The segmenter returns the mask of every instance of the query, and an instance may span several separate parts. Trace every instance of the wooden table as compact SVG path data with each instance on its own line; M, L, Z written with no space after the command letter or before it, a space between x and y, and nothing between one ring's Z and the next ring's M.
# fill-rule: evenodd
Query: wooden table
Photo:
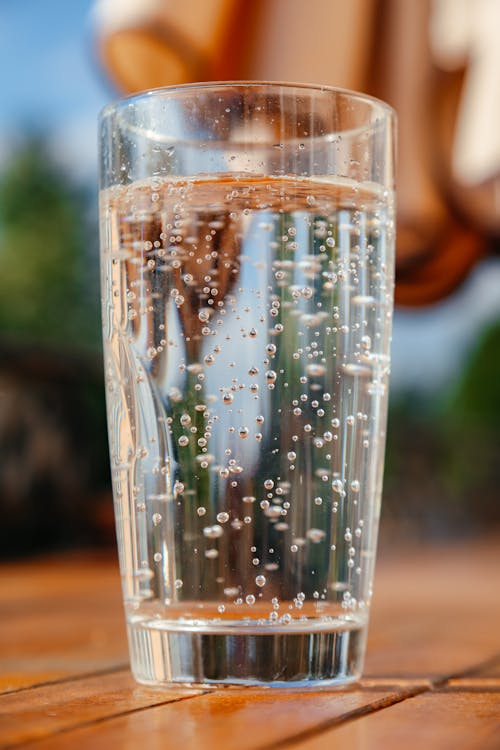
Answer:
M357 687L340 691L294 692L248 689L192 690L158 690L137 686L129 675L116 560L94 554L65 556L2 565L0 582L0 746L57 750L61 748L181 750L259 750L290 748L297 750L371 750L399 748L406 750L492 750L500 748L500 539L492 538L410 550L391 551L389 543L379 562L365 676Z

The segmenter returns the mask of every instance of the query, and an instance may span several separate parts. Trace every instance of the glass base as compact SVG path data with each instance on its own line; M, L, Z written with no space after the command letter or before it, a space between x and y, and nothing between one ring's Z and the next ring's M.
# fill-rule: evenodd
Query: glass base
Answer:
M360 678L363 664L367 625L311 630L304 632L250 632L228 632L175 629L170 625L152 626L151 621L140 620L128 623L132 673L139 683L158 686L169 686L176 684L194 686L254 686L280 688L316 688L346 685Z

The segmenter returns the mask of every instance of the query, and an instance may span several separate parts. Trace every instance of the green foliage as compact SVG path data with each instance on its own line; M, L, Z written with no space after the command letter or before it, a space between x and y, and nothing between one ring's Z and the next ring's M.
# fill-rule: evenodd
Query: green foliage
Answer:
M98 266L95 248L95 232L91 231L88 220L88 200L54 164L41 138L32 138L14 153L0 179L0 331L22 340L44 343L66 344L68 348L95 346L99 340L98 289Z
M392 402L389 417L386 474L384 489L384 515L401 526L406 523L414 536L417 532L439 536L478 531L498 523L498 489L500 482L499 444L500 440L500 320L482 332L475 349L470 354L461 374L441 392L426 396L411 394Z
M476 350L472 352L471 356L463 374L447 402L446 409L448 418L459 424L478 425L481 429L492 430L498 433L498 427L500 416L500 321L496 321L484 331L478 343Z

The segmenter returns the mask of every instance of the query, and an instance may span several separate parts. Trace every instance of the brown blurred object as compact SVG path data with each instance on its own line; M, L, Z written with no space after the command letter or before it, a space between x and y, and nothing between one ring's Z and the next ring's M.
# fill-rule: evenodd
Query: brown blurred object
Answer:
M399 114L398 233L396 302L405 305L423 305L439 300L457 287L500 235L499 202L499 172L466 185L453 172L452 150L468 68L476 64L473 47L444 68L431 47L431 31L436 36L453 9L486 14L495 13L490 0L456 0L455 6L445 0L321 0L148 0L98 0L95 8L98 54L113 83L125 94L152 87L206 80L287 80L319 83L366 91L391 103Z
M98 34L98 49L101 60L113 83L124 93L131 93L146 89L220 77L231 63L233 45L231 27L237 16L238 0L151 0L101 0L95 6L95 22Z

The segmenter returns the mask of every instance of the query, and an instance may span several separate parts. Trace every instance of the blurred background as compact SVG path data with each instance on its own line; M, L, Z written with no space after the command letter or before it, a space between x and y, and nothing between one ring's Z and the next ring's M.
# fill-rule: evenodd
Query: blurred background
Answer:
M233 0L0 0L0 68L2 72L2 105L0 109L0 511L0 557L7 558L72 547L114 545L114 534L106 433L100 337L97 194L97 113L108 101L141 88L200 80L257 79L315 82L357 89L382 97L398 109L400 130L396 309L393 342L393 366L381 540L402 537L418 543L483 533L500 525L500 144L500 2L493 0Z

